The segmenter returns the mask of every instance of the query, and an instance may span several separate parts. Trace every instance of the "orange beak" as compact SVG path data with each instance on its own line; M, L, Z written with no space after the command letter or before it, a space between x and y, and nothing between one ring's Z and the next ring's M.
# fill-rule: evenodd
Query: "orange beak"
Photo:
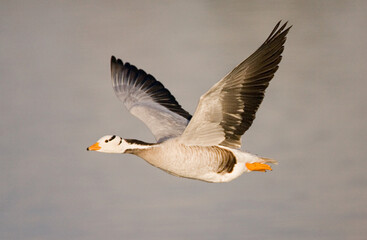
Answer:
M87 151L96 151L101 149L101 148L98 143L97 141L96 143L87 148Z

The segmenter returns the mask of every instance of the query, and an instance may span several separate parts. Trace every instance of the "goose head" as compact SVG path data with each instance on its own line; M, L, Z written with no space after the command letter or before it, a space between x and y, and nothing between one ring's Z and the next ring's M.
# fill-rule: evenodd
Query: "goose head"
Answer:
M125 140L118 136L114 135L106 135L98 140L96 143L87 148L88 151L94 151L108 153L124 153L129 147L129 145Z

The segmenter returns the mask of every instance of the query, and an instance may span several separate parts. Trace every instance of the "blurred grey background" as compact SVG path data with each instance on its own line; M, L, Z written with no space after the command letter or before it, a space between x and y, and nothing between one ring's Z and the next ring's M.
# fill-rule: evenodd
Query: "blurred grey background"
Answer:
M0 0L0 239L53 239L268 239L354 239L367 239L367 185L366 168L367 142L366 76L367 5L365 1L97 1L8 1ZM112 134L148 141L154 140L147 127L128 113L114 95L110 82L109 59L114 55L152 74L168 88L186 110L193 114L200 96L234 67L260 46L280 19L287 20L294 26L289 34L280 68L270 86L252 127L243 137L243 148L250 152L276 159L281 163L271 172L245 174L232 182L224 184L212 184L174 177L154 168L135 156L87 152L86 148L103 135Z

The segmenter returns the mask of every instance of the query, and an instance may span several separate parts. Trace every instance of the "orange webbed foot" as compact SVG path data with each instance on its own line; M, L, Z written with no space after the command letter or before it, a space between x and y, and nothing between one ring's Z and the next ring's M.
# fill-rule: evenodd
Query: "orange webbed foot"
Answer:
M248 170L253 171L257 171L266 172L266 170L270 170L271 172L272 168L268 165L263 163L255 162L253 163L246 163L246 166Z

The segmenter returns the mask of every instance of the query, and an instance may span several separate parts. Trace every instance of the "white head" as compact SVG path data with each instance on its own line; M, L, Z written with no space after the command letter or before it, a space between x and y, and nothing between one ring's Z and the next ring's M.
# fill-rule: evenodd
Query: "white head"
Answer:
M87 148L88 151L95 151L109 153L123 153L129 148L130 144L120 137L115 135L108 135L101 138L94 144Z

